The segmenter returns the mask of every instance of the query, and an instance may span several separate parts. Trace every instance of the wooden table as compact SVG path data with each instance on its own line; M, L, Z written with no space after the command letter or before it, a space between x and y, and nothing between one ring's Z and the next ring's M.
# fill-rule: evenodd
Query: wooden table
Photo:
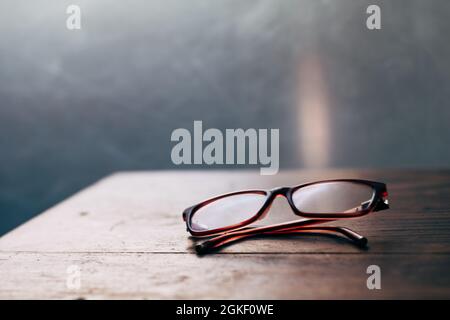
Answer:
M350 299L359 298L450 298L450 171L366 171L344 170L320 171L286 171L274 176L260 176L257 171L207 171L126 172L114 174L89 187L0 238L0 298L113 298L159 298L216 299L265 298L269 299L326 298ZM200 257L195 254L180 214L183 209L208 197L237 189L262 188L297 184L314 180L343 177L376 180L387 182L391 209L339 224L350 227L369 238L369 249L360 250L344 239L317 235L263 238L242 241L216 254ZM369 290L366 285L367 275L366 270L369 265L378 265L381 269L381 290ZM270 217L293 217L284 198L275 200ZM80 271L80 288L66 285L73 271L73 265Z

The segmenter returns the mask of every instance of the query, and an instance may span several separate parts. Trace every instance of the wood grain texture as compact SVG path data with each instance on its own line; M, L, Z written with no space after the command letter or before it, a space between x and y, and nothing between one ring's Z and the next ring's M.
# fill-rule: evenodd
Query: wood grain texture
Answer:
M450 171L384 170L380 171L330 170L326 171L286 171L274 176L261 176L255 171L183 171L127 172L115 174L102 180L43 213L0 239L0 298L265 298L450 298ZM239 189L256 188L264 189L331 178L360 178L387 182L391 209L360 218L334 224L350 227L369 238L369 250L359 250L344 239L314 235L252 239L228 247L216 254L204 257L196 256L180 215L183 209L210 196ZM267 223L295 219L283 198L277 199L268 216ZM366 286L366 267L372 264L378 264L382 270L382 290L368 290ZM74 291L66 288L67 267L73 264L80 265L82 272L82 288Z

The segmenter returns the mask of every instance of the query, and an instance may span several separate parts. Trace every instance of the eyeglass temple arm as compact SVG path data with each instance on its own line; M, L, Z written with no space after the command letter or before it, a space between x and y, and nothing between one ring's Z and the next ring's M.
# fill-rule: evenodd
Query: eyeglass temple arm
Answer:
M333 220L325 219L313 219L309 220L303 219L305 220L300 220L266 226L242 229L234 231L228 232L205 241L195 247L197 251L209 248L213 248L218 244L229 239L234 238L238 239L242 237L246 237L273 231L277 231L282 230L288 228L296 228L308 226L316 224L328 222Z
M202 254L206 253L212 249L216 249L224 245L241 239L259 235L277 235L301 233L323 233L330 234L337 233L345 236L360 247L365 247L367 244L367 239L361 235L350 229L344 227L320 226L314 227L303 227L289 228L278 230L254 233L255 232L242 233L236 234L235 232L222 235L205 241L195 247L197 253ZM253 229L249 229L248 231L253 231Z
M270 232L266 234L283 234L304 232L307 233L319 232L328 233L339 233L345 236L356 243L359 246L363 247L367 245L367 238L354 231L350 229L345 227L329 226L320 226L316 227L305 227L294 229L290 229Z
M332 233L339 233L354 241L356 245L364 247L367 243L367 239L361 235L347 228L341 227L328 226L310 227L313 225L333 221L335 219L312 219L310 220L301 220L260 227L243 229L223 234L202 242L195 247L198 253L204 253L211 249L217 248L223 245L240 239L263 234L284 234L304 232L307 233L317 232Z

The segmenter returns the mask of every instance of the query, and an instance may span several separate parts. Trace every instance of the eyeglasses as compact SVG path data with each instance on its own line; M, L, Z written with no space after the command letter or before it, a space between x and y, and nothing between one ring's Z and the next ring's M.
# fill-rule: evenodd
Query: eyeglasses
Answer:
M361 235L345 227L325 226L315 226L315 225L340 219L359 217L375 211L389 209L386 185L382 183L364 180L344 179L314 182L292 187L280 187L268 191L262 190L254 190L240 191L217 196L185 209L183 213L183 218L186 223L187 229L193 237L213 237L195 246L197 253L202 254L221 247L232 242L257 235L274 235L304 233L324 233L339 234L346 237L362 248L367 245L367 239ZM285 196L293 212L304 219L260 227L245 227L266 216L276 196Z

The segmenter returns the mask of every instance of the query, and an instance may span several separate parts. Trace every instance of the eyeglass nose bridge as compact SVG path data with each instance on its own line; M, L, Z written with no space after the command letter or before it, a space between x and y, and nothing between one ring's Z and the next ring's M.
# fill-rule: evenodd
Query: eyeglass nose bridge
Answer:
M279 196L283 196L287 197L287 194L290 189L289 187L278 187L270 190L271 195L274 197Z
M266 205L263 212L259 217L258 220L264 219L267 215L270 210L271 207L274 200L277 196L283 196L287 198L287 194L290 189L289 187L275 187L277 188L270 189L268 192L268 196L267 200Z

